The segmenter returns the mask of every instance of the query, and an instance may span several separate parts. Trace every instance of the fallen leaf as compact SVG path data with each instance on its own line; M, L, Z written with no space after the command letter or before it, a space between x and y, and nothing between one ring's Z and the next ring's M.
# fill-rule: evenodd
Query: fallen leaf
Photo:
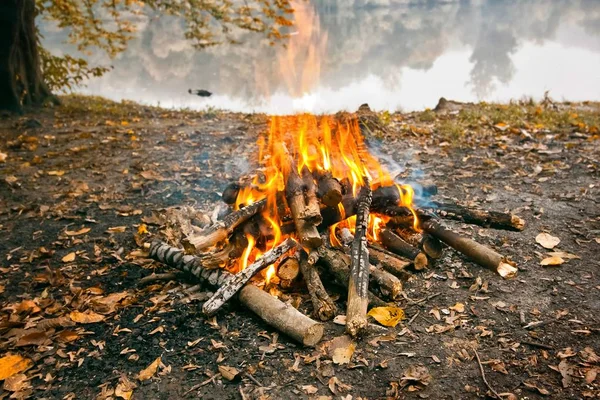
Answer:
M75 252L72 252L62 257L62 262L67 263L72 262L75 260L76 256Z
M121 233L125 232L125 231L127 227L125 226L119 226L115 227L111 227L107 229L107 232L110 233Z
M8 378L14 375L24 371L31 367L34 363L29 359L25 358L19 355L6 355L0 359L0 381Z
M48 171L47 174L51 176L62 176L66 173L65 172L64 170L55 170L51 171Z
M161 357L159 357L151 363L148 367L139 372L138 378L140 381L144 381L150 379L156 373L161 362Z
M536 236L535 241L543 247L547 249L552 249L560 243L560 239L559 238L546 233L541 233Z
M32 345L41 345L45 343L48 339L48 337L45 331L34 331L24 335L19 338L16 344L17 347Z
M404 310L398 307L389 306L387 307L375 307L371 309L367 314L372 317L382 325L390 327L395 327L404 317Z
M344 335L332 339L329 345L329 352L332 359L335 364L345 364L349 363L354 352L356 347L355 343L352 340L348 335Z
M233 381L239 377L240 373L236 368L228 366L223 365L219 365L218 368L219 371L223 377L224 378L229 381Z
M27 379L27 375L20 373L7 378L4 383L3 388L8 391L15 392L19 392L23 390L28 384Z
M318 392L318 388L312 385L303 385L302 388L303 391L308 395L314 394Z
M596 379L598 373L598 369L596 368L592 368L588 370L585 375L585 380L587 384L592 384Z
M85 228L83 228L77 231L71 231L67 230L66 229L65 234L71 236L76 236L84 234L90 232L91 228L87 227Z
M564 259L558 256L551 256L553 257L548 257L544 259L540 262L540 265L545 266L555 266L563 264L565 261Z
M542 387L537 386L536 384L525 381L525 382L522 383L527 387L531 389L535 389L538 392L543 395L549 395L550 393L548 390Z
M119 397L126 400L130 400L133 394L133 391L137 386L132 382L124 375L122 375L115 389L115 396Z
M142 235L147 234L149 233L147 229L147 225L145 224L140 224L137 231L138 235Z
M562 384L564 388L569 388L567 387L571 386L572 380L571 376L574 372L574 367L570 364L566 361L568 360L563 359L558 365L558 369L562 377Z
M465 305L462 303L457 302L454 306L448 308L451 310L453 310L459 313L463 313L465 309Z
M5 162L7 158L7 154L5 153L0 152L0 163L4 163Z
M85 324L90 323L96 323L102 321L105 317L92 311L81 312L77 311L72 311L69 315L72 321Z
M427 368L422 365L411 365L404 371L400 381L401 386L404 387L410 385L418 384L423 386L427 386L431 383L432 377L429 373Z

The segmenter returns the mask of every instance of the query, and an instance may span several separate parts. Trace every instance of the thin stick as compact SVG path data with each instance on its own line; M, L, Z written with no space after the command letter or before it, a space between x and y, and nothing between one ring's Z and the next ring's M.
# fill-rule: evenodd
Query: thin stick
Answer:
M485 374L484 369L479 356L477 350L473 349L473 350L475 354L478 365L481 373L482 379L486 386L494 395L497 399L501 399L501 397L494 389L487 380Z
M159 274L153 273L151 275L141 278L138 283L141 286L150 283L158 281L164 281L173 280L177 278L178 274L173 272L171 273L163 273Z
M355 337L364 332L368 326L367 315L368 301L369 269L369 254L366 234L368 229L369 215L369 210L372 198L372 194L368 177L363 176L363 185L358 196L357 203L357 216L355 234L351 249L351 269L350 278L348 286L348 295L346 315L347 319L346 330L351 336Z
M257 273L275 262L284 254L297 245L296 241L292 238L288 238L278 246L266 253L259 259L242 271L234 275L232 279L220 286L216 293L204 304L202 310L204 314L208 316L212 315L232 297Z
M300 268L310 296L313 307L313 314L322 321L326 321L332 319L336 313L336 308L335 304L331 299L324 287L316 267L313 263L309 263L307 256L303 254L300 260Z

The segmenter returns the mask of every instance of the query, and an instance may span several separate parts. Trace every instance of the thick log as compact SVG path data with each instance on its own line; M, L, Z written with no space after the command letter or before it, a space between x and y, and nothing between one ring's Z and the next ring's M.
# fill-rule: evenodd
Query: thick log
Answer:
M266 199L263 199L254 203L244 207L224 217L222 221L218 221L201 232L187 238L187 241L199 251L210 247L226 239L233 231L237 227L261 211L262 211L266 204Z
M348 285L350 277L350 259L346 254L339 250L326 248L324 245L318 249L320 261L324 264L332 275L338 285L348 290ZM369 307L376 307L387 306L388 304L369 290Z
M312 174L305 166L302 170L302 189L304 193L305 202L306 206L303 214L303 218L314 225L319 225L322 221L322 217L320 211L320 204L317 195L317 189Z
M515 231L522 231L525 226L525 221L519 216L504 212L490 211L474 208L469 208L455 203L447 202L432 202L432 207L425 208L426 211L434 213L441 218L455 220L488 228L492 228Z
M323 324L317 322L306 316L290 305L284 303L274 297L268 293L252 285L246 285L239 293L239 301L256 314L268 324L306 346L315 346L321 339L324 332Z
M417 270L421 270L427 267L428 261L426 255L419 250L408 243L403 239L388 229L383 229L380 234L381 240L384 247L394 253L408 258L413 261L414 268Z
M183 271L192 275L201 281L204 281L213 286L220 286L227 282L234 275L221 268L214 269L208 269L203 266L200 258L192 255L185 255L183 250L169 246L165 243L158 241L153 241L150 246L149 257L173 268Z
M368 301L369 269L368 246L366 234L368 229L370 207L372 196L369 179L365 176L363 177L364 183L357 198L356 209L357 220L356 218L355 236L351 248L351 261L350 265L351 269L350 278L348 286L348 296L346 314L347 321L346 326L346 330L351 336L355 337L364 332L368 326L367 315Z
M330 172L324 172L316 174L316 176L318 189L317 194L323 204L329 207L336 207L342 200L343 195L343 191L342 187L340 183L337 179L332 176Z
M403 286L401 281L397 277L386 271L370 265L370 282L374 285L378 286L381 293L384 297L392 300L396 300L400 298L402 292Z
M438 259L442 257L443 251L443 246L441 242L436 238L427 233L423 235L421 243L421 247L425 254L432 259Z
M209 316L212 315L231 298L257 273L275 262L286 253L297 245L296 241L291 238L289 238L271 250L266 253L252 264L245 269L236 274L226 282L222 284L214 295L204 304L202 309L203 313Z
M306 182L301 178L296 170L296 166L291 157L288 157L290 164L290 172L286 178L285 187L285 196L293 218L300 243L304 246L310 248L317 248L322 244L322 240L316 226L322 222L320 211L317 202L315 208L316 196L315 189L311 173L309 180L307 176Z
M241 303L254 312L264 321L279 331L286 334L295 340L307 346L313 346L321 340L324 331L323 325L309 318L291 306L284 303L253 285L249 284L240 289L238 298ZM192 274L200 281L217 287L232 278L233 274L221 269L209 270L202 268L199 258L191 255L184 255L182 250L170 246L158 241L151 243L150 252L150 257L166 265Z
M490 269L498 273L504 278L511 278L515 276L518 270L506 261L505 257L490 248L470 239L462 237L456 233L442 226L436 220L431 220L423 223L423 229L432 235L466 256L483 267Z
M296 252L295 254L285 257L279 265L277 270L277 274L280 279L284 281L291 281L297 278L300 272L299 256L299 252Z
M325 289L321 280L317 269L315 263L310 263L306 254L303 254L300 258L300 268L310 296L313 307L313 315L322 321L326 321L332 319L335 315L337 310L334 303Z
M373 245L369 245L369 260L371 264L380 266L386 271L392 274L401 280L406 281L413 275L405 270L411 263L411 261L401 258L395 254L377 246Z

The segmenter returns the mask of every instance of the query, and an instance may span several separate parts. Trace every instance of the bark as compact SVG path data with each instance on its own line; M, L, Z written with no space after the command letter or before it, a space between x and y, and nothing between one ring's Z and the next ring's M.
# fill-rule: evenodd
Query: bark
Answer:
M58 99L51 94L43 79L39 55L37 31L35 25L35 0L2 0L0 4L0 109L16 112L22 112L22 106L41 106L47 99L58 105Z
M434 236L480 265L496 272L504 278L511 278L517 275L517 269L506 261L505 257L488 247L478 243L471 239L462 237L456 233L441 226L437 221L431 220L423 224L423 229L427 232Z
M442 218L460 221L468 224L472 224L488 228L501 229L515 231L523 231L526 222L521 218L510 213L483 210L475 208L469 208L455 203L445 202L433 202L433 207L424 210L435 214Z
M334 303L325 289L322 282L317 269L314 263L309 263L308 257L305 255L300 258L300 268L310 296L313 307L313 314L322 321L330 320L334 317L337 310Z
M377 246L369 245L369 259L371 264L376 265L380 265L383 269L404 281L408 280L413 275L405 270L411 263L409 260L403 259L395 254Z
M363 177L365 183L361 188L357 199L356 208L356 213L357 217L356 221L355 236L351 248L351 268L350 279L348 285L348 297L346 315L346 330L351 336L355 337L365 332L368 324L366 315L368 306L369 265L369 256L366 233L368 229L369 213L372 198L372 194L369 181L367 177Z
M300 274L300 269L298 257L299 257L299 252L296 252L295 254L285 257L282 261L278 267L277 272L277 276L282 280L287 281L291 281L295 279Z
M239 272L226 282L222 284L214 295L204 304L202 309L203 313L209 316L212 315L239 291L254 275L275 262L291 249L298 244L292 238L288 238L272 250L266 253L252 264L245 269Z
M417 271L426 268L428 263L426 255L416 248L408 243L403 239L388 229L383 229L380 235L382 243L384 247L394 253L408 258L413 261L414 267Z
M343 193L342 187L340 183L337 179L332 176L330 172L325 172L317 175L318 190L317 194L321 201L325 206L332 207L336 207L342 201Z
M401 281L395 276L385 270L370 266L370 282L374 285L379 287L379 290L384 298L391 300L396 300L400 298L402 292L403 286Z

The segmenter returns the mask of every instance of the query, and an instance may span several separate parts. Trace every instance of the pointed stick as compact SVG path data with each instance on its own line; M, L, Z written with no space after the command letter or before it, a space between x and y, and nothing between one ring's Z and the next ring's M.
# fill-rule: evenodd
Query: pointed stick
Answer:
M266 253L252 264L245 269L235 275L220 287L217 291L209 300L204 303L202 310L204 314L208 316L212 315L240 290L255 274L272 264L291 249L298 244L293 238L289 238L270 251Z
M369 210L372 198L372 194L368 177L363 176L363 185L360 190L357 200L356 209L357 218L356 222L355 235L351 248L351 271L348 286L348 295L346 315L346 330L351 336L355 337L364 332L368 325L367 317L368 299L369 271L369 254L366 234L368 229L369 215Z

